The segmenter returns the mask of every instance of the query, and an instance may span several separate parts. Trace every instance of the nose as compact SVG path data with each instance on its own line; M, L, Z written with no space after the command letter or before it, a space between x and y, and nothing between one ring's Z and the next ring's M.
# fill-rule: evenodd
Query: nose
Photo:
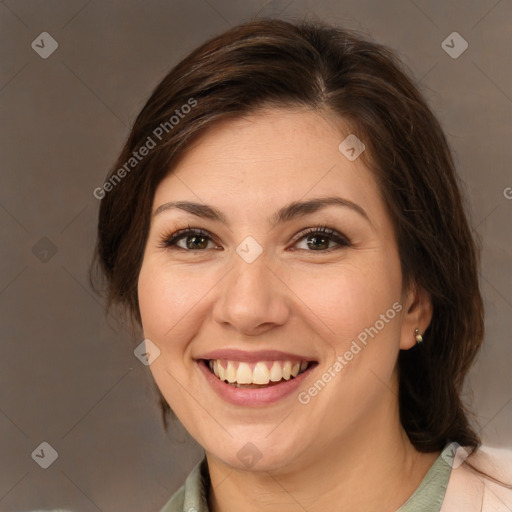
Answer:
M270 269L264 253L251 263L247 263L235 253L232 269L221 282L213 312L213 319L223 327L233 329L247 336L253 336L260 335L278 326L285 324L290 315L290 304L287 287L280 279L275 269Z

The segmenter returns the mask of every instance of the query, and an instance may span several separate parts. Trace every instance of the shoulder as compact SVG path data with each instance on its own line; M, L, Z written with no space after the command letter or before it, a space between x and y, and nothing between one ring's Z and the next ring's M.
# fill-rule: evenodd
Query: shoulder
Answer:
M460 466L454 465L452 469L443 505L442 512L455 512L459 511L470 512L474 511L493 512L509 512L512 508L512 450L508 449L482 446L468 457ZM466 452L471 453L469 447Z
M167 503L159 512L181 512L186 509L187 512L192 511L199 512L208 510L207 500L206 497L208 492L209 480L206 457L199 461L189 474L183 486L178 489Z
M183 510L184 504L185 486L182 486L176 491L172 497L161 510L160 512L180 512Z
M512 450L504 448L496 448L484 446L474 453L475 462L482 465L490 471L496 471L502 473L503 477L510 479L512 478Z

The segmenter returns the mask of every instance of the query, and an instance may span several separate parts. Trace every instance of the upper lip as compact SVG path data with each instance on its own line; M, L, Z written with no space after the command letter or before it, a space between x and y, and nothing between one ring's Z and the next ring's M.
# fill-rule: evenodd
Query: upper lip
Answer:
M212 360L227 360L243 362L276 361L274 360L291 361L306 361L311 362L316 360L310 357L296 354L273 350L245 351L237 349L218 349L200 355L195 359Z

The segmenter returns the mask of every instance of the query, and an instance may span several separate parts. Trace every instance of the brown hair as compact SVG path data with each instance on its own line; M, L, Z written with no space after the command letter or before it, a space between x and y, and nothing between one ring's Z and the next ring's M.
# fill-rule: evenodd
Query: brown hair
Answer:
M442 450L449 441L476 448L480 445L479 437L471 427L460 396L464 379L484 338L483 305L478 282L478 250L467 221L450 150L440 125L399 61L388 48L366 40L355 33L315 22L295 24L275 19L261 19L235 27L203 44L175 66L156 88L137 118L127 141L109 175L110 186L103 189L99 213L98 236L95 261L106 279L108 305L121 304L140 325L137 292L137 283L150 223L151 208L156 188L194 139L222 119L250 114L263 107L302 107L330 113L345 121L366 146L367 163L379 185L396 230L405 286L418 285L429 293L433 302L433 317L422 344L399 354L399 404L402 425L416 449L426 452ZM156 145L130 169L126 164L142 146L149 146L149 139ZM164 424L170 409L160 393Z

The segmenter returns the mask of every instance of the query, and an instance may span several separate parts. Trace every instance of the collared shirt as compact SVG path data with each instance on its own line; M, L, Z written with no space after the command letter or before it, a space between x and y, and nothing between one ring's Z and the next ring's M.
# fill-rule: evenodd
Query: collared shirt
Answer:
M499 448L481 447L471 456L471 465L461 464L461 460L457 461L454 453L453 444L448 444L429 470L412 496L396 512L512 512L512 450ZM206 459L202 459L195 467L189 475L185 483L164 507L160 512L209 512L208 497L210 481ZM479 468L480 472L474 472L471 467ZM459 447L466 457L469 453ZM61 509L52 512L69 512ZM485 475L491 476L490 480Z
M419 512L423 511L434 512L440 512L451 473L450 456L451 445L447 445L426 474L419 486L408 500L396 512ZM160 512L209 512L208 501L208 495L210 483L206 458L202 459L192 470L183 486L178 490Z

